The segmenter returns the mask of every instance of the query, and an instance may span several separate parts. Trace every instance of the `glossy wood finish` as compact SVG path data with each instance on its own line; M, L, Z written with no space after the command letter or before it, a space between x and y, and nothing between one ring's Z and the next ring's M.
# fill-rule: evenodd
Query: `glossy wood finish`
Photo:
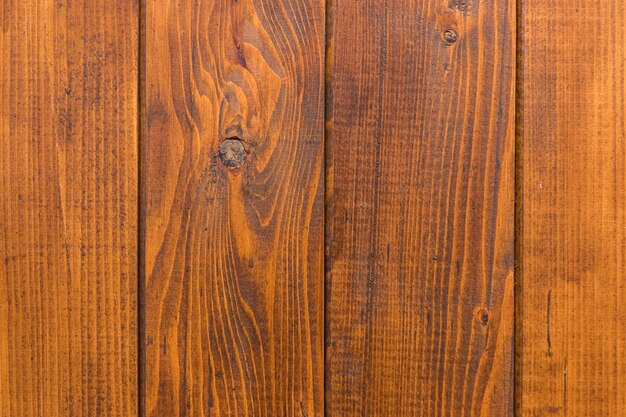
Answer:
M324 1L286 0L177 0L165 1L147 0L145 24L145 136L142 142L142 185L145 198L146 350L146 416L321 416L323 412L323 239Z
M512 416L513 294L514 123L515 3L511 1L451 2L403 0L344 0L331 2L328 72L329 76L327 214L327 289L326 416Z
M589 417L622 417L626 409L626 357L626 289L625 285L626 257L626 115L625 111L626 91L624 64L626 57L626 11L623 3L609 0L579 1L551 0L525 0L520 10L521 38L518 139L519 185L518 249L520 286L517 315L520 326L518 334L517 394L520 417L564 416Z
M132 416L137 414L137 185L138 2L129 0L71 1L5 0L0 2L1 85L0 196L0 369L0 414L4 417L39 416Z

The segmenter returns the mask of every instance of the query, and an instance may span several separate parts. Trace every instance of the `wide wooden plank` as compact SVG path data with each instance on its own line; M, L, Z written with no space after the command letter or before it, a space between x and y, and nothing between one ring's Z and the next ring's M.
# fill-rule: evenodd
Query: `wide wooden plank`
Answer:
M327 416L512 416L513 276L515 1L345 0L332 2L329 20L332 26L329 52L328 187L328 271L326 384Z
M0 328L0 415L9 417L34 416L131 416L137 413L137 169L138 2L126 0L0 0L1 85L0 196Z
M622 2L609 0L526 0L521 8L520 115L518 144L520 189L519 230L520 292L518 320L521 326L518 342L518 397L521 417L539 416L622 417L626 409L626 238L626 71L626 11Z
M150 416L320 416L323 412L323 230L324 2L299 0L147 0L145 23L145 137L142 141L142 190L145 219L145 368L146 414Z

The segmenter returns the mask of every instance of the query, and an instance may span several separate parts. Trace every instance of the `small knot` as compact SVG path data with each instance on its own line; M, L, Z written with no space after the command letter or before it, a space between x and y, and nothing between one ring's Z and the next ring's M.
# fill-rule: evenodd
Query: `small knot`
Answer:
M446 29L443 35L444 40L449 44L453 44L454 43L458 40L458 34L456 30L452 29Z
M482 307L476 311L475 315L475 319L478 324L482 327L485 328L488 326L489 322L489 312L486 308Z
M236 168L242 166L248 155L244 147L243 141L237 137L232 137L230 138L224 139L219 148L219 157L223 165L229 168Z

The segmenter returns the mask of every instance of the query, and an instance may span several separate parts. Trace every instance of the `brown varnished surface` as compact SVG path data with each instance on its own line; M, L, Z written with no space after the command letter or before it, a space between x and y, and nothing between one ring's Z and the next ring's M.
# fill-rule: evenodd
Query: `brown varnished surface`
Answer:
M623 3L609 0L579 1L552 0L525 0L520 11L521 39L518 142L519 180L518 243L521 289L517 313L518 323L517 397L520 417L568 416L585 417L615 417L624 415L626 408L624 381L626 377L626 291L625 282L626 252L625 71L626 12Z
M2 57L0 171L0 416L138 416L139 396L146 416L513 416L514 387L517 417L620 417L626 408L625 352L626 180L624 100L625 13L621 3L608 0L525 0L518 3L516 51L516 6L513 1L335 0L328 3L302 0L145 0L141 20L138 1L3 1L0 14ZM513 265L514 223L517 229L515 385L513 379ZM138 101L142 104L141 203L138 207ZM138 277L144 290L145 312L138 309ZM138 317L142 317L141 356L137 350ZM517 112L515 106L515 53L518 57ZM140 22L144 26L141 51L138 43ZM517 118L517 142L514 150L514 114ZM513 212L514 187L517 192L517 217ZM322 244L326 222L326 256ZM323 126L326 117L326 157Z
M323 240L324 1L284 0L197 1L187 0L165 1L147 0L145 26L145 136L142 142L142 167L145 222L146 335L146 412L148 416L321 416L323 412ZM247 156L242 166L232 167L242 154L234 141L220 147L222 139L236 137L242 138Z
M512 416L514 119L515 5L513 1L377 1L338 0L331 3L328 71L329 75L327 213L327 322L326 383L327 416ZM445 44L445 36L446 30L456 30L458 39L451 45Z
M0 200L0 407L0 415L8 417L37 416L131 416L137 413L137 170L137 92L138 2L125 0L75 1L3 0L0 4L1 81Z

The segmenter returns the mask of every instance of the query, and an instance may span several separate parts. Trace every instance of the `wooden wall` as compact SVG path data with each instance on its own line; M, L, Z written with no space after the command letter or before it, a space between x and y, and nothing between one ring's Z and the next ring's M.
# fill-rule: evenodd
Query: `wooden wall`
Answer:
M0 121L0 417L47 416L412 417L623 417L626 409L626 284L626 9L619 1L595 0L0 0L1 54Z
M334 416L505 416L512 415L514 202L515 3L507 1L485 1L471 8L460 3L443 4L438 1L333 1L330 16L329 90L327 131L329 175L328 203L327 348L327 415Z
M626 409L626 392L622 386L626 376L626 150L626 95L625 70L626 10L621 3L608 0L582 1L527 0L520 11L520 23L518 119L518 256L519 272L517 395L520 416L623 416Z
M145 137L142 147L142 157L145 227L146 415L269 416L321 415L323 411L324 288L323 279L324 184L324 3L300 0L238 1L146 1L145 75Z
M136 2L124 0L74 0L70 1L2 0L0 11L2 55L0 164L0 288L0 413L1 417L41 416L131 416L137 414L138 350L137 259L138 195L138 46L139 8Z

